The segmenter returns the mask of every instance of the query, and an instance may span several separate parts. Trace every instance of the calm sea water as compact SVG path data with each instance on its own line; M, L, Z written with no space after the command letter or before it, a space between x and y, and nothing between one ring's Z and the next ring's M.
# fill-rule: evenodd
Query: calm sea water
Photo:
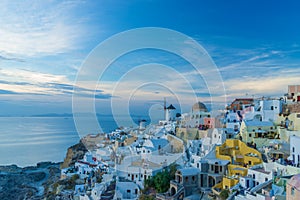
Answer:
M78 142L80 138L77 133L72 116L71 117L0 117L0 165L16 164L22 166L34 165L38 162L45 161L51 161L56 162L63 161L68 147ZM117 126L112 117L106 116L108 117L101 117L101 126L104 132L109 132L117 128ZM95 130L89 130L89 124L86 122L86 127L87 133L96 133Z

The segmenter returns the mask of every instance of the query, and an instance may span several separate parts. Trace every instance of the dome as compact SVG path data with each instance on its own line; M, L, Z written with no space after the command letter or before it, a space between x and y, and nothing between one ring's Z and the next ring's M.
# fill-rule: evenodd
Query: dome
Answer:
M203 112L208 112L208 110L205 105L206 104L200 103L202 102L199 102L195 103L192 107L192 112L202 111Z

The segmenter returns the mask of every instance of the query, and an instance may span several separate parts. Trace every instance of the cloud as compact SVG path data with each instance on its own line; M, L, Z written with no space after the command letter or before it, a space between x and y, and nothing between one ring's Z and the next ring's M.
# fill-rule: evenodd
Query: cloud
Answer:
M292 76L282 76L278 75L278 76L269 77L255 78L250 77L241 81L240 79L236 79L228 80L226 83L226 87L228 91L228 93L232 95L233 94L237 95L239 94L244 96L247 92L249 95L253 95L257 97L260 96L281 96L288 91L287 90L288 85L292 85L299 84L299 77L298 75Z
M21 95L41 95L56 96L62 95L71 97L73 93L73 88L76 87L78 94L82 97L89 97L94 94L96 99L106 99L111 98L111 95L104 93L104 91L99 89L97 90L86 88L74 86L72 82L64 75L56 75L28 70L24 70L14 69L10 70L4 69L0 69L0 78L2 79L0 82L0 94ZM14 80L18 80L17 82Z
M12 61L21 62L26 62L22 59L18 58L8 57L0 55L0 60Z
M8 90L4 90L0 89L0 95L3 94L16 94L18 93Z
M76 40L79 40L83 33L79 23L73 21L72 11L83 3L79 1L74 1L72 4L58 1L51 1L47 2L43 1L19 1L17 2L5 0L0 2L0 51L0 56L4 58L10 55L16 57L50 55L62 53L71 50L75 48Z

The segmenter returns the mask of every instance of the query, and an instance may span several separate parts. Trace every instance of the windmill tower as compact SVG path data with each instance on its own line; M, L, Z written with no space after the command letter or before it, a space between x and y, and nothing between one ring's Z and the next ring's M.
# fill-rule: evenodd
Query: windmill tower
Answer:
M175 111L176 109L171 103L170 106L169 105L166 109L166 116L165 120L167 121L171 121L175 120Z

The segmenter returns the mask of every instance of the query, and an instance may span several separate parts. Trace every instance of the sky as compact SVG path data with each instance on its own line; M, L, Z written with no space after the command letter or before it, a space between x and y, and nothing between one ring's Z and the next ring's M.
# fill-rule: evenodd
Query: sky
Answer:
M72 97L74 85L79 92L81 102L94 102L98 114L109 114L124 107L135 115L146 115L157 112L162 113L163 98L166 97L168 104L173 103L180 112L188 112L195 101L201 101L209 105L216 102L223 106L238 97L279 97L287 92L287 85L300 84L300 14L298 10L300 3L296 1L266 1L250 0L240 1L236 0L226 1L173 1L169 0L97 1L17 1L1 0L0 8L0 115L28 115L52 113L72 113ZM191 63L177 55L157 49L142 49L122 55L112 62L105 72L99 79L96 88L93 84L75 85L79 72L85 64L94 61L95 67L102 64L96 62L97 58L105 59L104 55L97 54L97 47L114 35L129 30L144 27L158 27L173 30L186 35L199 43L214 62L222 81L215 80L215 75L207 76L195 72ZM135 36L131 40L122 41L114 47L116 51L125 47L135 41ZM212 79L217 85L207 85ZM191 56L191 52L186 51L185 54ZM150 33L145 39L153 37Z

